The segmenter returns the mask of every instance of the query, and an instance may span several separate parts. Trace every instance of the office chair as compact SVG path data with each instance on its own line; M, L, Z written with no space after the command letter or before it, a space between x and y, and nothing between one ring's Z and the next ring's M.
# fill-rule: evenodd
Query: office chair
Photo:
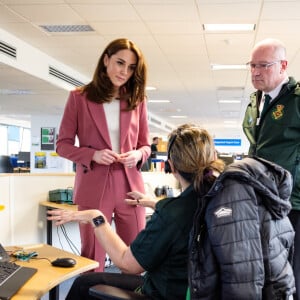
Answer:
M0 155L0 173L13 173L13 167L10 160L10 157L5 155Z
M132 291L116 287L103 284L99 284L94 286L89 289L89 295L90 295L98 299L105 300L150 300L151 298L147 296L138 294Z

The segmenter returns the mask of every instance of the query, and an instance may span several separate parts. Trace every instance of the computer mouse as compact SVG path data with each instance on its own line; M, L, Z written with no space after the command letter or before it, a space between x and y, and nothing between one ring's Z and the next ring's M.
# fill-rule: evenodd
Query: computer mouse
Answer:
M67 268L72 267L76 265L76 260L72 258L58 258L56 259L51 262L52 266L61 267Z

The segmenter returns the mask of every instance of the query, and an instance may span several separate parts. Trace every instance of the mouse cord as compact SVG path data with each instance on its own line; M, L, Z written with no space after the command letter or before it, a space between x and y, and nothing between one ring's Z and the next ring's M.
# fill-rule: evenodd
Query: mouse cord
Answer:
M51 265L51 260L49 258L45 257L35 257L30 259L39 260L47 260Z

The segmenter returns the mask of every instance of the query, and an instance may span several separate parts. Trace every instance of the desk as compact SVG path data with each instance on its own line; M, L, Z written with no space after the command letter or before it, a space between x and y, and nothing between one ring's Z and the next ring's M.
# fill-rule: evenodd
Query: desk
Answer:
M61 204L49 201L44 201L40 202L40 205L45 207L48 209L56 209L73 210L78 210L78 206L74 204ZM52 221L48 220L47 221L47 229L46 227L47 235L47 244L52 245Z
M39 254L37 258L47 258L51 261L59 257L70 257L75 259L77 263L73 268L65 268L53 267L47 259L32 259L28 262L17 261L16 263L24 266L36 268L38 270L12 298L12 300L36 300L40 298L49 291L49 300L59 300L59 284L62 282L80 274L98 267L98 262L84 257L79 256L51 246L43 244L38 245L32 245L22 246L23 251L35 251ZM6 250L10 250L11 247L7 247Z
M28 167L15 167L13 170L14 173L30 173L30 168Z

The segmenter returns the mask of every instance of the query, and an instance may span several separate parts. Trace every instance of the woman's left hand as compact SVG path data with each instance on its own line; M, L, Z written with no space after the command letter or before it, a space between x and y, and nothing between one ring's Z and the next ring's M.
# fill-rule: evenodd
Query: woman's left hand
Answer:
M131 168L136 166L138 162L142 159L142 152L139 150L134 150L124 153L120 154L119 157L118 162L122 163L125 167Z

